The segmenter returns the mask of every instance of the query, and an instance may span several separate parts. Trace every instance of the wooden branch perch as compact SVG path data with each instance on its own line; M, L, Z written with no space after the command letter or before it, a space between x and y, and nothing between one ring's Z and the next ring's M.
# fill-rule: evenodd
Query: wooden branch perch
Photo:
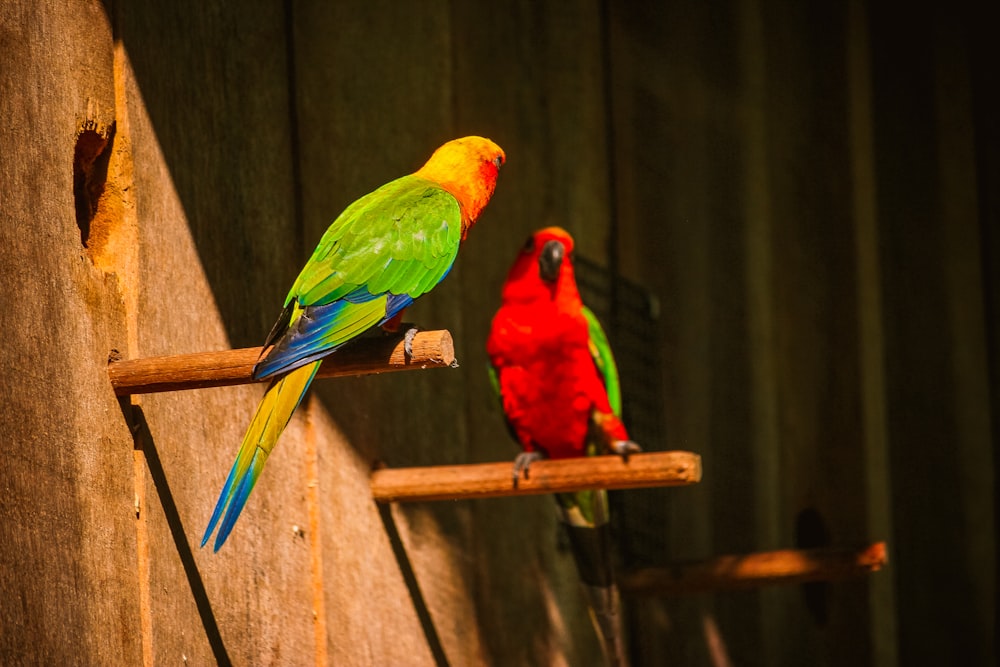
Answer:
M636 596L664 596L687 593L745 589L763 586L823 581L842 580L862 576L879 570L888 562L886 542L877 542L860 549L840 548L820 548L804 550L783 550L736 555L728 555L697 561L675 563L663 568L648 568L634 571L621 576L620 587L623 592Z
M512 481L513 461L508 462L392 469L386 468L373 471L370 484L374 500L382 503L464 499L568 492L594 488L621 489L657 486L676 486L694 484L701 479L701 459L697 454L681 451L632 454L626 463L619 455L540 461L531 464L529 477L520 479L516 488Z
M110 362L108 371L116 396L243 384L259 381L252 378L253 368L259 357L262 347L215 352L199 353ZM408 362L403 351L403 335L360 338L338 350L325 359L316 377L352 376L435 367L447 367L455 362L453 339L448 330L418 331L412 342L412 357Z

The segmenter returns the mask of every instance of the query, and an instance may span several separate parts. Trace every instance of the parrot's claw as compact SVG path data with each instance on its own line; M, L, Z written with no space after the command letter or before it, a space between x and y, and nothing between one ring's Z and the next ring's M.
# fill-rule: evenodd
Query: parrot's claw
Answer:
M611 452L622 456L626 462L628 459L629 455L642 452L642 448L636 442L629 440L617 440L611 443Z
M513 474L513 486L517 489L520 476L523 470L524 478L528 479L529 475L529 468L532 463L543 458L542 452L537 451L523 452L518 454L514 461Z
M404 324L407 328L404 336L403 343L405 356L407 361L411 360L413 355L412 347L412 343L419 330L414 324Z

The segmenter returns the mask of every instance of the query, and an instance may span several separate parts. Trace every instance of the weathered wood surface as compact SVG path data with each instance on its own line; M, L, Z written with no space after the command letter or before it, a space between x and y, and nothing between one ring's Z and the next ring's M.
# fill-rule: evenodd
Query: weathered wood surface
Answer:
M253 378L253 369L260 357L262 347L212 352L185 354L109 362L108 373L115 392L118 396L234 385L268 381ZM417 332L412 341L412 356L406 357L402 336L362 338L328 356L317 373L316 378L344 377L451 366L456 362L452 337L447 330Z
M877 542L861 548L837 548L791 549L735 555L725 555L702 560L672 563L662 568L646 568L622 574L620 586L624 593L639 596L663 596L755 588L767 586L826 581L840 581L864 576L880 570L888 563L888 551L885 542Z
M372 472L371 491L376 502L414 502L486 498L568 492L590 489L626 489L662 486L683 486L697 483L701 478L701 458L692 452L673 451L631 455L626 462L621 456L606 456L537 461L531 464L528 476L521 476L515 485L512 475L513 462L487 463L398 469L382 468Z
M78 201L83 221L92 215L94 187L102 179L85 177L106 167L116 114L111 24L100 3L72 0L56 3L0 2L0 114L8 120L0 123L0 315L0 607L0 663L8 665L55 664L142 664L134 504L132 437L105 376L93 371L105 364L109 349L125 345L125 313L118 282L94 264L93 245L85 247L77 220ZM79 156L79 182L74 182L74 155Z

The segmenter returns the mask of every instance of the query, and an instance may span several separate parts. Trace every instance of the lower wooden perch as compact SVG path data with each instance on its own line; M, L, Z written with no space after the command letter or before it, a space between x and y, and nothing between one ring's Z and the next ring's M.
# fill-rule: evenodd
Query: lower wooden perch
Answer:
M512 480L513 460L509 462L374 470L370 483L373 498L379 503L449 500L569 492L592 488L621 489L660 486L677 486L697 483L701 477L701 459L697 454L681 451L634 454L626 462L619 456L606 456L540 461L531 464L529 477L520 479L515 487Z
M253 368L259 358L262 347L178 355L109 362L108 374L117 396L242 384L266 380L254 380L252 376ZM447 330L419 331L412 341L412 357L407 361L403 348L403 335L362 337L339 349L326 358L317 373L318 378L363 375L405 370L452 366L455 361L454 346L451 334Z
M877 542L860 549L840 548L820 548L804 550L783 550L745 554L720 556L704 560L676 563L664 568L647 568L624 574L620 581L621 591L634 596L667 596L676 594L745 589L773 585L839 580L860 577L879 570L888 562L886 542Z

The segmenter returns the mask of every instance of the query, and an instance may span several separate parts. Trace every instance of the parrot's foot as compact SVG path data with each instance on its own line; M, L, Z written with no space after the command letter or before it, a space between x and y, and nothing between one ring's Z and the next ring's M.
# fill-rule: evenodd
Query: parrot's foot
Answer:
M406 360L408 361L413 358L413 340L421 330L417 328L417 325L410 322L402 322L397 328L387 333L394 333L402 329L406 328L406 333L403 334L403 352L406 356Z
M529 477L529 468L531 463L543 459L543 454L538 451L532 451L530 452L522 452L518 454L514 461L513 474L513 486L517 489L520 476L523 470L525 480Z
M410 361L413 355L412 344L415 337L419 330L415 324L411 323L403 323L400 328L406 327L403 341L404 351L406 361Z
M642 452L642 448L636 442L629 440L616 440L611 443L611 449L612 453L622 456L625 461L627 461L629 455Z

